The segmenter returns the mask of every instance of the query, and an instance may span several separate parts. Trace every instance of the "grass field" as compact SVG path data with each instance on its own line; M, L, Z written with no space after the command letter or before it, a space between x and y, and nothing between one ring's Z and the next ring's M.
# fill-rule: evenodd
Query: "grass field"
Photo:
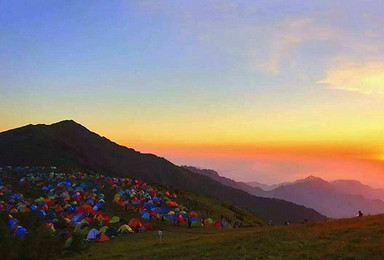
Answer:
M71 255L70 258L79 259L87 258L96 259L384 259L384 215L357 218L308 223L288 226L274 227L260 227L224 230L220 230L212 228L178 228L167 225L158 227L163 230L163 237L161 242L156 231L122 236L105 243L90 243L89 248L78 255Z

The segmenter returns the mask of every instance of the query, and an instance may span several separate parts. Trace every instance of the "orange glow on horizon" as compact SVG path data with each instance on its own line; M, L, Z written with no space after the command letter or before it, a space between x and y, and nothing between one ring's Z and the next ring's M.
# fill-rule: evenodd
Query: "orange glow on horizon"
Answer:
M352 159L378 160L384 160L384 156L381 156L381 147L373 144L349 143L296 143L292 142L280 143L269 142L245 145L239 144L189 144L189 145L173 143L169 144L148 144L138 143L134 144L125 142L121 142L126 146L145 153L152 153L166 155L178 155L195 157L198 156L213 158L261 158L290 159L311 158Z

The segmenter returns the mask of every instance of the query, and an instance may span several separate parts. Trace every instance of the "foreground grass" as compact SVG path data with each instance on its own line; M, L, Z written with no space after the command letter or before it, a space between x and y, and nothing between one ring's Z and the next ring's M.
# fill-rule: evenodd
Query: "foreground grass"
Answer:
M182 227L177 228L170 226L163 226L163 238L161 243L156 231L122 236L106 243L92 243L88 249L80 254L70 257L77 259L87 258L96 259L384 259L384 215L359 218L310 223L281 227L265 227L225 230L193 228L189 229Z

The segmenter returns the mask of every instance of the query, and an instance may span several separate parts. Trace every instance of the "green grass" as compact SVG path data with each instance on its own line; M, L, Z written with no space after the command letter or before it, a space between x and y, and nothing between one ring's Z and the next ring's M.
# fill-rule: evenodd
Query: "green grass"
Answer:
M259 227L224 230L209 228L204 229L200 228L174 227L169 225L159 226L163 231L163 238L161 243L156 231L122 236L105 243L91 243L87 250L78 255L71 256L71 258L78 259L86 258L95 259L384 259L384 215L359 218L308 223L289 226L273 227Z

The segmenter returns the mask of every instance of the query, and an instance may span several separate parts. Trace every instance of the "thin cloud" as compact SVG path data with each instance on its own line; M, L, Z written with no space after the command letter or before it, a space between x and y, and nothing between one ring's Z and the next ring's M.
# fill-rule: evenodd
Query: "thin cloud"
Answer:
M376 63L373 62L369 63L344 63L331 68L326 74L326 78L316 82L320 84L325 84L330 88L334 89L357 92L364 94L369 95L375 94L384 95L384 63Z

